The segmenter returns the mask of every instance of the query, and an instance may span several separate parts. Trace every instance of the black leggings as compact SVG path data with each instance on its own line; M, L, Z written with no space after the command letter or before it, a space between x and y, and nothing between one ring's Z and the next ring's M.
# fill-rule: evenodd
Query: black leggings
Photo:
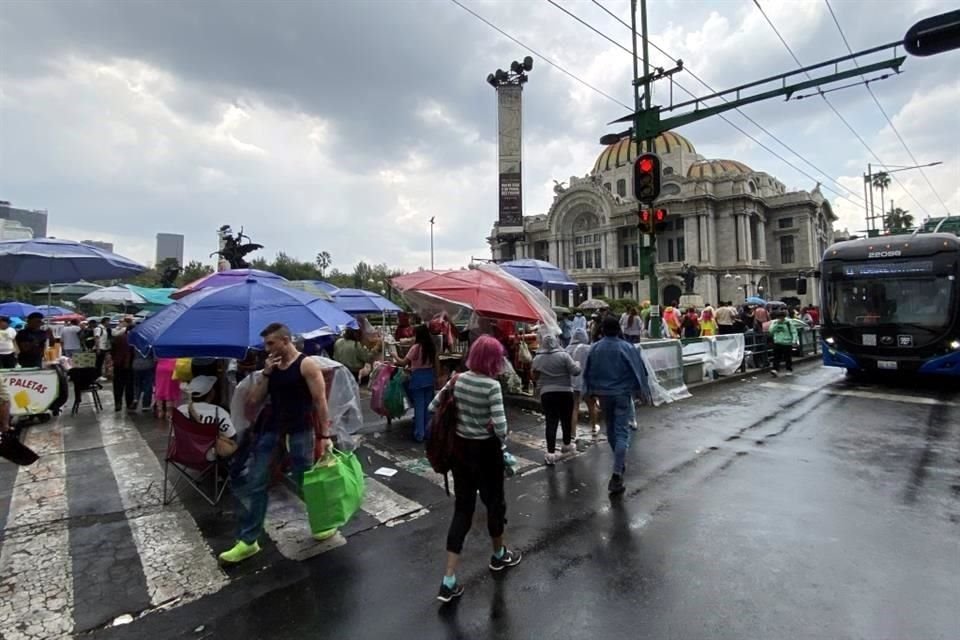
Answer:
M476 496L478 492L486 508L488 531L492 539L503 535L506 519L506 509L504 489L504 464L500 441L495 437L482 440L470 440L457 437L459 454L452 470L454 480L455 500L455 514L448 530L447 543L447 551L460 555L467 534L470 530L476 505Z
M572 437L573 392L546 392L541 395L541 404L545 415L547 448L549 453L554 453L556 446L556 433L558 421L562 429L562 440L564 445L570 445Z

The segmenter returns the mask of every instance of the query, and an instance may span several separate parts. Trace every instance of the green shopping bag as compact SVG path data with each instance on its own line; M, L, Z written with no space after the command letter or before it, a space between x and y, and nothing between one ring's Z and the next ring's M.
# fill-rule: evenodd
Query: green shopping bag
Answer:
M356 455L352 452L342 452L332 448L330 453L315 464L313 468L305 473L303 483L303 494L307 509L311 531L314 535L333 531L345 525L359 508L363 500L364 492L364 472Z
M397 418L404 415L406 408L404 404L405 394L405 375L402 371L395 374L387 385L384 394L384 404L388 417L393 418Z

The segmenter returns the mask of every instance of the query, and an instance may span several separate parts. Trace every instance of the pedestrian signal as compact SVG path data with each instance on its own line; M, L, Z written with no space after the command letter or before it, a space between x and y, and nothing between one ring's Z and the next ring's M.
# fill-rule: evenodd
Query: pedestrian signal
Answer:
M639 156L635 162L634 169L634 193L637 200L642 203L650 204L659 196L661 188L661 162L659 157L652 153L646 153Z
M667 209L659 208L654 211L653 216L653 220L655 231L659 233L665 230L666 226L667 216Z
M640 233L643 234L649 233L653 230L652 221L652 216L650 210L642 209L639 213L639 220L638 225Z

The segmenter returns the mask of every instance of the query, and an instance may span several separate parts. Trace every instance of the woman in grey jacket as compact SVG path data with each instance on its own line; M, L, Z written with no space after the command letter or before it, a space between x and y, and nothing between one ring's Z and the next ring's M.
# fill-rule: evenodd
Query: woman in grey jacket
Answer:
M573 389L573 378L581 373L581 367L572 357L561 348L557 336L551 334L543 336L540 347L532 363L533 378L536 382L546 422L547 451L545 461L547 465L553 465L558 458L556 451L556 431L559 422L562 428L562 455L575 451L572 434L573 425L572 421L574 396Z

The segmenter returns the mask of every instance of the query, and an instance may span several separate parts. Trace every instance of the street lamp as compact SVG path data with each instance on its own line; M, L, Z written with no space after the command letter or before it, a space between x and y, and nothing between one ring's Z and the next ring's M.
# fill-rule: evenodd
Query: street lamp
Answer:
M435 215L429 219L430 225L430 266L431 270L434 270L434 233Z

